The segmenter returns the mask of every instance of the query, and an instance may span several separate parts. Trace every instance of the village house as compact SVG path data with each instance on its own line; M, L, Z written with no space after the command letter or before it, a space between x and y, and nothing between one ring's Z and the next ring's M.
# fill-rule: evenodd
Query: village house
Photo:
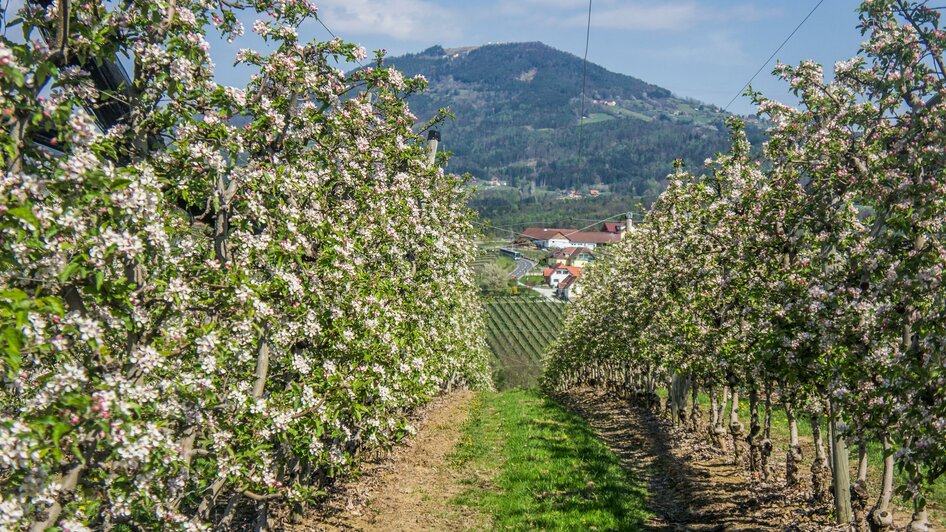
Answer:
M576 231L565 235L571 246L578 247L583 247L593 249L598 246L618 243L621 239L623 235L616 233L611 233L600 231Z
M570 276L560 282L556 289L556 296L566 301L571 301L580 295L581 289L581 285L579 282L579 278L575 276Z
M619 222L604 222L600 231L610 233L619 234L623 235L627 231L628 223L627 221L623 221Z
M559 249L571 246L570 240L564 235L577 232L577 230L573 229L544 228L538 227L530 227L521 233L522 237L536 245L537 247L545 249Z
M564 264L559 264L551 268L546 268L543 272L547 285L555 290L555 296L561 299L568 301L577 296L580 291L580 285L578 281L582 274L581 268L574 266L568 266Z
M628 213L626 221L618 222L605 222L599 231L584 231L567 228L557 228L529 227L520 234L521 238L530 242L543 249L562 249L570 247L579 248L583 247L591 250L600 245L614 244L620 241L625 233L632 227L630 213Z
M563 264L570 266L584 267L595 259L591 249L586 247L580 247L571 246L555 250L547 259L547 264L551 266L555 266L559 264Z
M554 267L544 269L543 273L546 283L552 288L557 288L562 281L571 276L576 278L581 276L581 268L573 266L568 266L564 264L559 264Z

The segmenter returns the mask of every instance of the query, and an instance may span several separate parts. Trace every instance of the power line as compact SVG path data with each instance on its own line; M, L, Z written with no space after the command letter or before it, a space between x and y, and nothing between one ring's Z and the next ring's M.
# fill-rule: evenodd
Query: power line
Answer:
M322 19L322 17L317 14L315 17L317 21L334 39L340 39L325 23ZM356 58L355 60L357 64L363 68L365 68L364 64Z
M574 231L575 232L580 232L612 219L624 216L626 217L629 211L624 211L626 212L621 212L602 219L597 220L592 223ZM516 233L513 231L501 229L502 226L493 226L480 222L479 223L483 226L501 230L507 232L512 233ZM573 233L574 232L568 232L566 236ZM586 221L591 219L582 219ZM633 218L634 214L635 213L631 213Z
M588 15L586 35L586 43L583 61L581 98L580 107L581 111L578 132L578 177L580 183L583 177L582 164L583 138L582 134L585 109L586 86L587 78L587 59L590 41L591 14L592 12L592 0L589 0Z
M825 0L819 0L817 3L804 18L782 42L778 47L759 68L740 90L729 102L723 110L725 113L739 96L743 94L746 89L758 75L771 61L778 53L807 21Z

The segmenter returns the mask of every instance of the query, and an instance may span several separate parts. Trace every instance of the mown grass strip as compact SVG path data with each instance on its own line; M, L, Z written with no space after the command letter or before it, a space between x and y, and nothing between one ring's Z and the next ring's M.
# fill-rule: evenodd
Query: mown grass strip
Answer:
M643 480L632 477L621 465L618 457L605 446L582 419L534 390L512 390L500 393L483 393L477 397L462 439L455 452L456 463L467 476L464 482L470 487L453 501L457 504L471 506L492 516L494 529L503 530L639 530L650 515L645 507L647 495Z

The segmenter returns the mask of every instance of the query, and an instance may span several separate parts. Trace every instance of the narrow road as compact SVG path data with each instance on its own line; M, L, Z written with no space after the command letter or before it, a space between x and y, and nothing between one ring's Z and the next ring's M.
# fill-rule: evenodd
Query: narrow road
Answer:
M534 261L524 258L520 258L516 260L516 267L512 273L510 273L509 277L518 280L527 274L537 263Z

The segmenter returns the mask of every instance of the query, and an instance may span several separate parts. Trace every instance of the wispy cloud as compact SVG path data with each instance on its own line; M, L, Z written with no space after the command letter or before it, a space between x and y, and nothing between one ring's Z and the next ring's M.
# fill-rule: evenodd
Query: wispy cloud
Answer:
M712 65L727 66L740 65L747 62L750 58L737 39L730 32L710 32L701 36L698 43L688 42L684 44L661 48L649 49L646 53L669 60L683 60Z
M660 31L661 30L678 30L688 28L695 24L699 17L699 10L697 5L693 3L647 2L649 3L633 3L592 11L592 23L594 27L607 28ZM585 25L586 19L578 18L570 19L570 25Z
M385 36L404 41L429 41L449 37L456 37L462 28L457 12L443 7L437 3L425 0L323 0L319 3L320 15L333 31L344 34L361 34Z

